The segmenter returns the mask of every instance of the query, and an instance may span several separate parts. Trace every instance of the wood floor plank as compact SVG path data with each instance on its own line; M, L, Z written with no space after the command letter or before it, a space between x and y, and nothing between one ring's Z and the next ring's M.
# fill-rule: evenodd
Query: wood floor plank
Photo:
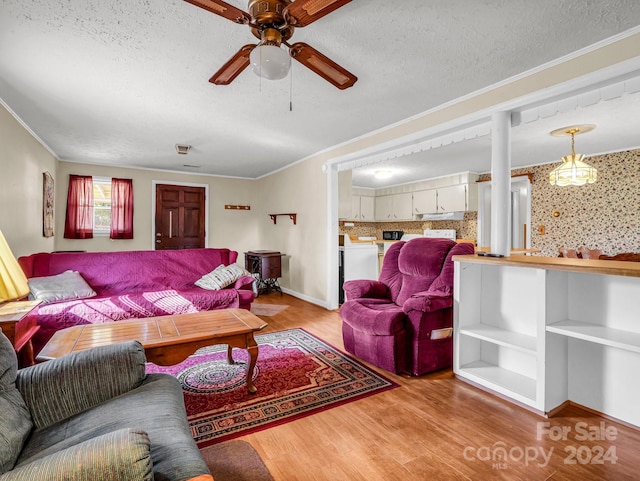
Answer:
M408 481L472 481L503 480L507 481L640 480L640 431L571 406L549 419L479 389L455 378L449 369L419 377L392 374L369 365L373 369L397 383L400 387L306 417L295 421L242 437L256 448L276 481L365 481L375 480ZM285 294L260 295L256 303L289 305L287 309L264 319L268 324L262 333L302 327L343 351L340 317L338 311L330 311ZM576 425L598 428L602 422L618 431L615 440L576 440ZM571 429L565 439L552 439L546 434L538 438L539 425L546 422L553 429ZM485 454L498 447L505 447L511 454L505 462L485 458ZM615 453L616 461L593 464L600 448ZM572 465L571 449L580 451L582 458ZM542 452L551 454L547 464L543 464ZM530 456L536 451L537 458L525 459L527 449Z

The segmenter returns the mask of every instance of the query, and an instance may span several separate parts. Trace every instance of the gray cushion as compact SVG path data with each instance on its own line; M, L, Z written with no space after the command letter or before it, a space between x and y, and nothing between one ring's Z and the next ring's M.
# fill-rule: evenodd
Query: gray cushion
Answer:
M30 299L40 300L44 304L48 303L66 301L76 299L81 299L96 296L96 292L92 289L78 272L69 270L57 275L44 277L35 277L28 280L30 291Z
M26 464L18 466L10 472L2 476L2 480L13 481L38 480L110 481L153 481L152 463L150 453L150 443L147 435L143 431L130 429L121 429L94 438Z
M54 360L21 369L18 373L16 385L30 410L33 422L36 429L52 424L109 400L139 386L145 378L145 364L146 358L142 345L137 341L129 341L121 343L109 345L72 353Z
M184 404L183 391L177 379L167 374L149 374L141 386L85 412L81 413L52 425L34 431L16 466L20 467L107 433L126 428L130 428L146 432L150 441L152 462L156 480L172 480L185 479L210 473L195 444L188 425Z
M0 333L0 456L0 474L12 469L33 426L29 411L15 384L17 372L17 359L13 346L4 334Z

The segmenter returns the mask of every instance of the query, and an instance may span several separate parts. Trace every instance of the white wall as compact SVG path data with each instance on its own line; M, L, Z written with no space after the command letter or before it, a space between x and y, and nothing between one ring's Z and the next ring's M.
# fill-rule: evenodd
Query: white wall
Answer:
M47 150L0 104L0 228L16 257L42 251L50 251L54 249L54 238L45 238L42 233L43 219L43 173L48 171L54 177L55 187L57 187L56 167L57 159Z
M255 244L260 237L257 219L258 215L256 208L260 202L255 187L257 181L197 175L190 175L129 168L118 168L60 161L58 169L58 188L56 194L56 250L116 251L121 250L141 250L152 249L152 223L155 207L152 203L153 181L207 185L209 196L207 204L209 229L208 234L208 247L226 247L239 252L239 263L244 264L243 251L261 248ZM133 178L134 198L134 240L112 240L107 237L95 237L91 239L63 239L67 191L70 174L126 178ZM250 205L252 210L246 211L224 209L224 204Z

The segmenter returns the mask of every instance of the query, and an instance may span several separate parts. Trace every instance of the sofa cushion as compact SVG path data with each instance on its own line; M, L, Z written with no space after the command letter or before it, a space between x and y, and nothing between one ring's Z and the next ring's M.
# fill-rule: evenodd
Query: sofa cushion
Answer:
M40 480L54 479L59 480L90 481L153 481L152 462L150 452L151 448L148 436L144 431L132 429L121 429L88 440L35 461L22 464L7 474L9 481Z
M88 298L96 296L96 292L89 286L81 275L75 271L68 270L60 274L51 276L39 277L28 279L30 291L30 299L40 300L44 304L71 300Z
M239 308L239 291L234 289L225 289L218 291L208 291L192 285L191 289L178 290L166 290L116 295L109 297L100 297L49 304L39 307L37 312L40 329L33 338L33 347L35 352L39 352L56 331L69 327L86 324L110 322L130 319L190 313L218 309ZM246 292L253 297L252 291L247 290Z
M17 466L19 467L105 434L122 429L133 429L146 432L151 446L151 457L156 480L188 479L209 472L196 446L187 423L182 389L178 379L166 374L149 374L139 387L86 411L47 427L35 430L19 459Z
M0 455L0 474L12 469L33 426L29 411L22 397L15 384L17 372L17 358L12 345L5 335L0 332Z
M195 285L204 289L211 290L220 290L234 283L243 276L250 275L250 273L236 264L232 264L228 266L221 265L217 267L209 273L203 276L195 282Z

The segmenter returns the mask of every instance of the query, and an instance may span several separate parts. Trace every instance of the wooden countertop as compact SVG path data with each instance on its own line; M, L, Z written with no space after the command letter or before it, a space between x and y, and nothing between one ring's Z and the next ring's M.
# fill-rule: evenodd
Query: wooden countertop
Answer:
M540 249L534 248L527 248L529 249L521 248L510 249L511 254L514 255L534 254L540 252ZM477 252L490 252L490 247L476 247L475 250Z
M498 258L473 255L467 255L461 256L453 256L453 262L460 262L490 264L509 266L578 272L583 273L604 274L635 277L640 277L640 262L583 259L575 258L568 258L518 255L511 257Z

